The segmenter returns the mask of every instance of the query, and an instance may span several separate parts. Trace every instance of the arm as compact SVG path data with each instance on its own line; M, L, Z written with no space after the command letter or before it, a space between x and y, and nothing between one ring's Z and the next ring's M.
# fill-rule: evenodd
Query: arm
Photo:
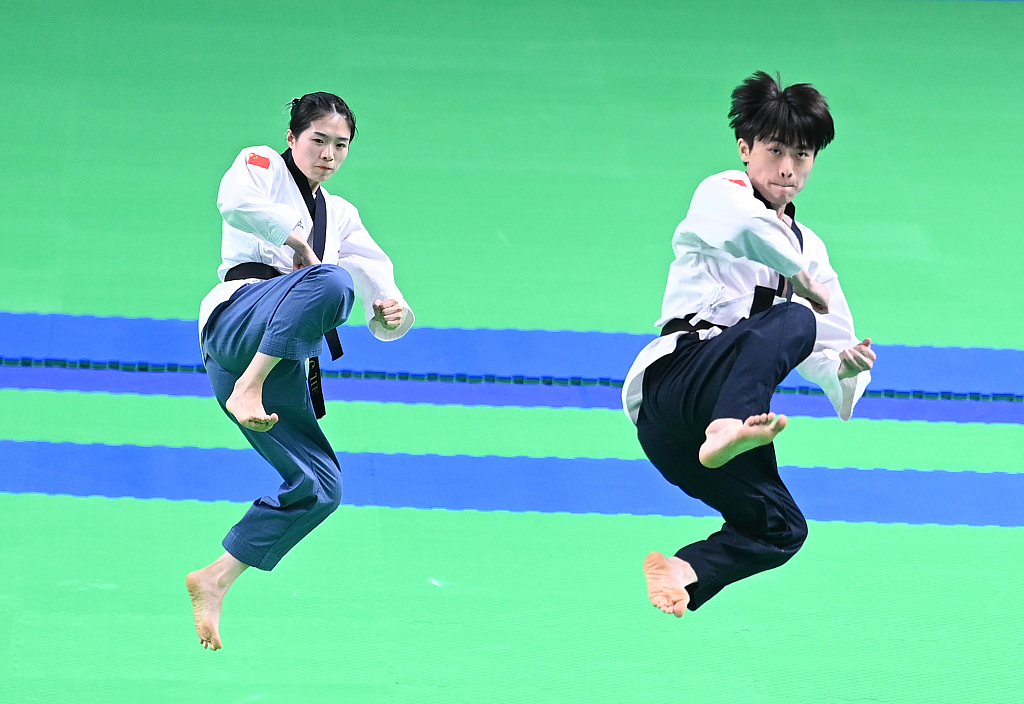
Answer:
M349 272L355 284L357 296L363 303L369 329L379 340L390 341L402 337L413 325L415 317L395 283L392 262L356 218L353 229L341 241L338 264Z
M790 279L806 268L805 258L791 238L789 227L777 215L754 197L752 188L742 179L727 178L730 172L706 178L697 188L687 215L679 228L713 248L721 250L736 258L745 258L767 266Z
M875 353L870 348L870 339L861 341L855 336L852 316L838 279L834 277L824 283L830 294L830 312L828 316L817 315L817 334L813 351L796 369L806 379L820 386L829 398L839 417L844 421L851 419L854 407L870 381L870 371L875 359Z
M276 171L286 168L278 155L265 147L255 147L241 152L222 179L218 195L218 208L225 222L233 228L259 237L276 246L283 246L294 232L301 221L301 214L291 206L273 201L272 194ZM299 230L299 239L303 239Z

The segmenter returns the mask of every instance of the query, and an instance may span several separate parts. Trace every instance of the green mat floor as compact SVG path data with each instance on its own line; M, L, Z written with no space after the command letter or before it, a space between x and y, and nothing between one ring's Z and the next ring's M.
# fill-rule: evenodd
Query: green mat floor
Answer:
M648 605L640 564L647 551L672 549L715 528L713 519L364 508L343 507L269 574L250 570L232 587L222 621L225 650L206 652L196 642L183 576L217 554L219 538L246 507L238 504L0 494L0 534L19 537L0 554L0 622L4 623L0 701L14 703L217 702L607 702L698 701L710 704L746 702L1018 704L1022 698L1019 677L1024 641L1018 618L1022 608L1024 529L813 523L806 548L786 566L730 587L706 607L677 621Z

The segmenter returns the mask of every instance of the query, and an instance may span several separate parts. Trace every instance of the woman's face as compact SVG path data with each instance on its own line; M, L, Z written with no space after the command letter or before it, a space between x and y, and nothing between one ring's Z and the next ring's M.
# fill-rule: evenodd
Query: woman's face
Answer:
M296 165L309 181L311 189L315 191L321 183L329 179L343 163L347 155L351 138L351 130L345 118L341 114L333 113L313 121L307 129L296 137L289 128L286 138Z

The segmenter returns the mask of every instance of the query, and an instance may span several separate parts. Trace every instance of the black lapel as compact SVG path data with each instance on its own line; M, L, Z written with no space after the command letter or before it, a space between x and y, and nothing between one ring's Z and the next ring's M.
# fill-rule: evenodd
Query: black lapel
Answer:
M798 240L801 252L803 251L803 236L796 222L795 213L795 206L791 201L784 210L784 213L789 216L792 222L790 226ZM772 206L762 194L757 189L752 186L754 196L764 204L769 210L773 210Z
M310 244L318 258L322 261L326 242L326 205L322 190L318 187L315 198L309 185L309 181L296 165L290 149L281 154L302 196L313 223L313 230Z

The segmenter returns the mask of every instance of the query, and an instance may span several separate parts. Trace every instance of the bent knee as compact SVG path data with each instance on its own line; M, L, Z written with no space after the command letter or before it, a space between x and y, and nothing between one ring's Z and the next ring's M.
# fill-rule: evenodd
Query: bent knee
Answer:
M340 506L342 499L342 490L340 482L339 482L329 490L324 492L320 499L323 509L327 514L332 513Z
M805 543L808 533L807 524L801 514L790 519L784 532L776 536L773 542L780 552L780 564L786 562L798 552Z
M342 479L340 470L335 466L333 466L320 476L319 481L318 502L326 513L331 513L337 509L341 503L343 493L342 488Z
M798 336L811 338L812 342L816 335L817 321L815 315L811 309L803 304L790 302L787 305L789 309L788 312L790 319L789 323L794 327L795 332Z
M316 275L323 289L324 295L340 299L345 298L351 298L354 293L354 282L349 272L340 266L332 264L322 264L317 266Z
M790 302L785 304L786 308L786 315L785 326L786 336L800 346L804 352L803 357L809 355L813 348L817 335L817 321L815 315L811 309L800 303Z

